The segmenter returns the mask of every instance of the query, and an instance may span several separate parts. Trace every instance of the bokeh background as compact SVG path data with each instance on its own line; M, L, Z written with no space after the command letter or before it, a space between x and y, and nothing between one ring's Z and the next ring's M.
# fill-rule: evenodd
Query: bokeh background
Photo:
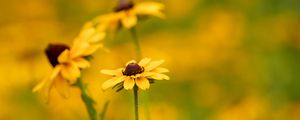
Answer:
M165 59L166 62L162 65L170 70L171 81L157 81L149 90L140 92L140 104L141 120L164 120L300 120L300 0L158 0L166 5L165 11L167 18L163 20L156 18L149 18L139 23L137 27L142 48L143 56L155 59ZM72 88L72 95L68 100L59 96L54 89L51 94L50 103L46 104L39 93L32 93L31 89L51 71L51 67L46 58L44 51L48 43L62 43L71 44L84 23L99 15L111 12L118 0L0 0L0 120L79 120L88 119L84 104L80 101L80 91L76 88ZM106 47L110 52L99 50L94 56L91 68L84 70L83 78L88 85L89 91L97 102L96 108L101 111L105 102L110 101L105 118L109 120L132 120L134 116L133 108L132 91L122 91L117 93L112 90L102 91L101 84L109 77L98 73L102 69L113 69L123 66L128 61L134 58L134 50L129 32L121 29L118 33L109 35L104 41Z

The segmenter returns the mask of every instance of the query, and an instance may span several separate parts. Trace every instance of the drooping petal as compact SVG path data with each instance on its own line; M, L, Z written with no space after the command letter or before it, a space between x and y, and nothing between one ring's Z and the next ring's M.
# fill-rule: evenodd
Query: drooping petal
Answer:
M143 77L140 77L140 78L136 80L136 82L137 86L143 90L145 90L149 88L150 86L150 84L147 78Z
M60 66L58 65L55 67L54 68L50 76L45 78L45 79L41 81L43 82L41 82L35 86L32 90L34 92L36 92L40 90L41 89L47 85L45 84L52 84L53 79L57 76L60 70Z
M169 77L167 75L159 73L154 73L151 75L147 77L153 79L158 80L169 80Z
M72 59L72 61L77 67L81 68L85 68L90 67L90 65L89 61L83 58L79 57Z
M61 69L60 65L57 65L54 69L52 73L49 78L46 79L46 83L44 85L41 89L41 91L44 95L43 96L47 103L49 100L49 95L51 90L53 86L53 83L55 80L59 75L60 69Z
M59 63L64 63L69 61L70 59L70 51L69 50L65 50L59 55L58 59Z
M159 67L154 69L150 72L163 73L169 72L169 70L165 68L161 67Z
M106 69L99 71L103 74L115 76L119 76L123 74L122 73L123 68L120 68L116 70L106 70Z
M66 79L71 83L69 84L74 84L79 76L80 76L80 70L75 64L69 63L70 64L66 64L62 66L61 73L64 79Z
M150 71L156 68L161 64L165 61L164 60L160 60L158 61L154 61L149 63L144 67L145 69L145 71Z
M60 76L58 76L54 81L54 85L56 89L61 96L65 98L68 98L70 93L70 88L69 88L70 86L68 82Z
M43 88L45 85L49 80L49 78L45 78L45 79L41 81L43 82L41 82L35 86L32 90L32 92L36 92Z
M141 66L145 66L152 60L149 58L145 58L141 60L138 64Z
M51 91L53 86L53 82L56 78L52 79L49 79L48 81L42 89L42 91L41 91L44 95L43 96L47 103L49 100L49 95Z
M134 7L134 11L139 15L152 15L160 18L164 18L166 16L160 11L162 10L166 7L163 4L155 2L143 2L138 4Z
M128 29L129 29L136 25L137 23L137 17L134 13L133 15L130 11L124 11L124 15L125 13L124 17L122 17L121 21L123 26Z
M105 90L121 82L125 80L127 78L124 76L120 76L122 77L114 77L106 81L102 84L102 89Z
M128 78L124 80L124 86L123 84L124 88L124 89L128 90L133 88L135 84L135 83L134 79L132 79L128 77L126 77Z

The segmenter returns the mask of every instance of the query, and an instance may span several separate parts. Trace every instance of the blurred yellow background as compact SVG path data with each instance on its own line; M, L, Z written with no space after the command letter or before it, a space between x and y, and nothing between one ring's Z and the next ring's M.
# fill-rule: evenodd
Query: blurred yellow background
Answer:
M158 81L150 86L149 90L140 92L141 97L140 102L141 119L162 120L300 120L300 4L300 0L185 0L158 0L166 5L165 13L168 17L164 20L150 18L139 23L137 27L142 49L143 56L155 59L165 59L166 62L162 65L170 70L170 81ZM88 119L85 107L80 98L80 93L77 88L73 88L71 97L67 99L61 98L54 89L51 94L50 103L45 104L38 93L32 93L31 89L50 72L51 66L46 58L44 51L48 43L62 43L71 44L84 23L99 15L111 12L118 0L0 0L0 120L77 120ZM96 108L101 111L106 100L110 101L106 115L106 120L130 120L134 118L132 91L122 91L117 93L112 90L102 91L100 86L108 77L99 73L100 69L114 69L122 66L128 61L134 58L134 50L129 32L124 29L115 34L110 34L104 41L110 52L99 50L94 56L91 68L84 70L83 78L89 87L89 91L97 102Z

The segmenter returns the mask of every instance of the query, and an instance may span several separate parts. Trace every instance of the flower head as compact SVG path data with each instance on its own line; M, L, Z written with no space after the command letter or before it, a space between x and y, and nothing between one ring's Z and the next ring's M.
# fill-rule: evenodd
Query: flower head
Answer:
M45 51L46 54L49 61L54 68L57 64L59 64L57 59L58 57L64 50L69 49L70 49L70 47L64 44L49 44Z
M85 26L77 38L75 38L73 45L70 47L66 45L62 44L49 44L45 52L51 65L54 67L52 73L37 85L34 87L33 92L41 90L45 92L46 99L48 99L48 95L51 88L55 86L55 87L62 96L67 97L68 95L68 86L75 83L77 79L80 75L80 70L86 68L90 66L90 64L86 57L91 56L98 48L102 47L102 44L96 43L104 38L104 34L98 31L94 28L90 26L89 27Z
M95 21L100 23L100 25L102 28L106 28L110 27L112 28L119 27L117 26L121 23L122 26L129 29L133 27L137 24L139 15L140 16L144 16L147 15L155 16L160 18L164 18L165 17L163 13L160 11L164 9L164 5L160 3L154 2L149 2L151 1L146 2L142 2L135 4L132 2L128 0L119 0L119 2L115 9L113 13L105 14L107 15L102 15L96 18Z
M150 61L152 60L148 58L144 58L139 62L137 63L136 61L132 60L127 63L125 68L121 68L114 70L101 70L101 73L112 76L112 78L106 81L102 84L102 88L105 90L111 87L113 87L117 85L121 85L120 89L124 89L123 88L127 90L132 89L135 85L139 87L140 89L144 90L149 89L150 85L150 83L154 80L169 80L169 78L166 74L162 74L168 72L168 69L160 67L158 66L164 62L164 60L154 61Z

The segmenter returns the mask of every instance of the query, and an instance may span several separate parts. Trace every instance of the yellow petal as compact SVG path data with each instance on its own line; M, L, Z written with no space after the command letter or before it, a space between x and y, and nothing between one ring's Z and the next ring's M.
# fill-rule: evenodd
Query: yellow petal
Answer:
M152 60L149 58L145 58L141 60L138 64L141 66L145 66Z
M126 77L128 78L124 80L124 85L123 83L124 89L128 90L133 88L135 84L135 83L134 79L132 79L128 77Z
M142 77L136 80L136 82L137 86L143 90L149 89L150 85L149 81L147 81L149 80L143 77Z
M122 25L126 28L130 29L131 28L137 24L137 19L136 15L131 13L127 11L124 11L124 15L125 14L123 18L121 19Z
M90 65L89 61L83 58L79 57L78 58L74 58L72 61L77 67L81 68L85 68L90 67Z
M92 28L83 29L80 34L79 36L82 41L84 41L88 42L88 41L91 37L94 33L95 34L96 31L95 28L94 28L90 27Z
M120 76L122 77L114 77L106 81L102 84L102 89L105 90L123 81L125 81L123 80L127 78L124 76Z
M115 12L111 13L108 14L104 15L103 15L96 17L93 21L94 23L98 23L97 28L97 30L103 31L107 31L105 30L109 29L113 31L116 31L119 25L119 23L124 16L124 12Z
M49 97L50 91L51 91L53 86L53 82L54 82L56 78L50 79L48 77L47 81L41 89L41 91L43 95L43 97L46 101L47 103L49 101Z
M126 66L131 63L136 63L136 61L134 60L132 60L128 62L127 61Z
M134 11L139 15L151 15L161 18L165 18L165 15L160 11L162 10L166 7L163 4L155 2L145 2L137 4L134 8Z
M150 71L156 68L161 64L165 61L164 60L160 60L158 61L154 61L149 63L144 67L145 69L145 71Z
M58 75L59 77L59 74L62 68L62 65L58 65L56 66L55 66L51 75L50 74L50 79L55 79Z
M56 78L52 79L49 79L49 80L42 89L43 96L47 103L49 100L49 95L51 91L53 86L53 82Z
M159 73L154 73L148 77L156 80L169 80L169 77L166 75Z
M47 85L45 84L52 84L53 79L57 76L60 70L60 66L58 65L56 66L55 66L50 76L45 78L45 79L34 87L32 91L35 92L39 91L41 89Z
M73 45L70 51L70 56L73 58L82 56L82 55L86 50L89 46L90 48L90 44L89 43L85 41L84 43L84 41L80 41L80 39L76 39L78 40L75 40Z
M99 23L96 27L96 31L99 33L105 33L106 30L108 26L108 24L104 23Z
M81 56L88 56L95 52L96 50L104 46L102 45L104 44L94 44L96 45L92 45L85 49L80 55Z
M122 14L118 13L108 13L110 14L101 15L95 18L94 21L98 23L103 23L112 22L116 22L121 19Z
M119 76L122 75L122 69L124 68L119 68L121 69L113 70L106 70L106 69L99 71L103 74L115 76Z
M120 21L122 16L124 16L124 14L122 13L117 12L119 13L112 13L104 15L99 16L94 19L93 21L96 23L98 23L97 28L98 31L107 31L105 30L110 29L114 31L116 28L117 30L118 24L119 26L119 21Z
M80 70L75 64L69 63L70 64L65 64L62 66L61 73L64 79L68 80L70 83L70 84L74 84L79 76L80 76Z
M59 63L64 63L69 61L70 59L70 53L69 55L70 51L68 49L64 50L59 56L58 59Z
M93 22L89 21L87 22L83 25L82 30L88 29L93 27L94 26Z
M61 96L65 98L68 98L70 93L69 86L70 86L68 82L66 81L68 80L65 80L61 77L58 76L55 80L54 83L54 85L56 89Z
M45 79L41 81L43 82L41 82L35 86L32 90L32 92L36 92L40 90L42 88L43 88L47 81L49 81L49 78L45 78Z
M105 38L106 35L105 32L98 32L98 33L92 36L88 41L90 43L95 43Z
M169 70L165 68L159 67L154 69L150 72L163 73L169 72Z
M155 74L155 72L143 72L141 76L147 77L151 76Z

